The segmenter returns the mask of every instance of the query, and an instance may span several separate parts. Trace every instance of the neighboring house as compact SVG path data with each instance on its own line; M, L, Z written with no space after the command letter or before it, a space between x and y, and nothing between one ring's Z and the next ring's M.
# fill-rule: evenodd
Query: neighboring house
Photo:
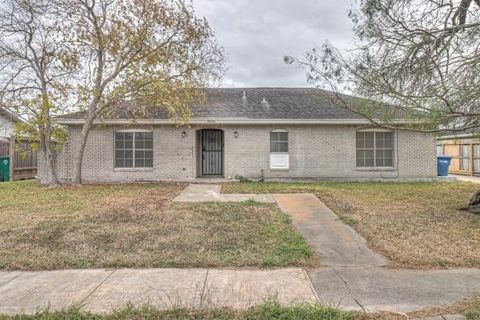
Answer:
M207 103L205 108L192 106L193 113L188 126L176 126L165 112L157 110L131 122L127 101L118 107L116 116L104 119L91 131L84 154L82 177L84 182L117 182L179 180L193 179L199 177L220 177L231 179L237 177L275 179L410 179L432 178L436 176L435 136L415 132L374 128L365 118L333 104L332 93L320 89L304 88L222 88L207 90ZM69 138L57 160L59 179L69 182L73 174L73 153L78 144L84 113L75 113L60 118L57 122L68 126ZM43 182L43 170L39 170L39 177ZM359 98L344 96L353 101ZM400 116L396 121L403 122Z
M448 171L453 174L474 175L480 175L480 130L471 130L463 133L447 134L438 137L437 142L437 154L442 155L447 155L452 157L452 161Z
M10 138L14 130L15 125L19 120L5 109L0 107L0 138Z

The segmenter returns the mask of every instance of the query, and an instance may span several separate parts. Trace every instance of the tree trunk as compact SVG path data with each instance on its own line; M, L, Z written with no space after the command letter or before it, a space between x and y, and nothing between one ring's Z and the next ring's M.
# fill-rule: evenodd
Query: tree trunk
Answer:
M83 157L90 130L91 130L96 115L92 112L88 117L85 123L82 128L80 136L80 141L78 147L75 151L74 160L75 165L74 169L75 169L73 178L72 182L75 184L82 184L82 171Z
M472 197L469 204L469 211L476 214L480 214L480 191L477 191Z
M47 184L56 186L61 184L60 183L57 174L56 169L55 158L55 154L52 153L48 142L44 141L41 141L43 156L44 156L46 175L47 176L46 181Z

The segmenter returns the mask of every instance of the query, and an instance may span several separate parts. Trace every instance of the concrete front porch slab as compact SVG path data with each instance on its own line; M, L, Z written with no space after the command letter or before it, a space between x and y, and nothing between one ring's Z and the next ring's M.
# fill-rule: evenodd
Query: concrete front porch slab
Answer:
M174 199L174 202L243 202L249 200L254 200L258 202L267 203L275 203L275 200L273 196L269 194L221 194L221 185L205 184L189 184L185 189L185 190Z

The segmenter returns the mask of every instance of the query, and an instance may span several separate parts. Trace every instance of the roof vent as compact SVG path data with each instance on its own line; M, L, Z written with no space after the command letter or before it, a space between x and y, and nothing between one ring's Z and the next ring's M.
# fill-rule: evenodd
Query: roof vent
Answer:
M247 98L245 90L243 92L242 98L242 102L245 103L247 102Z
M265 97L264 96L261 102L262 107L267 108L269 107L269 104Z

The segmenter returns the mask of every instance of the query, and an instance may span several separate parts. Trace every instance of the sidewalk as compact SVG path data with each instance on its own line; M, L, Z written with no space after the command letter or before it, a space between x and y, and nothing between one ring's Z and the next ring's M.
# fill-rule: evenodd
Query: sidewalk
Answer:
M329 304L347 309L371 312L385 310L396 312L406 312L425 308L430 306L451 304L480 292L480 270L474 269L423 271L392 270L375 267L324 267L314 270L305 271L299 268L291 268L271 270L197 269L129 269L107 270L67 270L32 272L0 272L0 314L30 313L47 308L51 310L61 310L73 305L81 305L86 310L98 313L108 312L131 303L136 306L147 304L163 309L178 307L193 308L206 307L210 308L221 307L244 308L261 303L270 298L274 298L285 305L303 302Z
M215 269L129 269L107 270L67 270L32 272L0 272L0 314L32 313L48 307L52 310L59 310L74 305L83 305L84 309L97 313L107 312L123 307L129 302L137 306L150 304L161 309L180 307L192 308L229 306L235 308L244 308L258 304L271 297L286 305L297 302L308 302L313 303L317 301L310 282L305 271L299 268L289 268L274 270L237 270Z

